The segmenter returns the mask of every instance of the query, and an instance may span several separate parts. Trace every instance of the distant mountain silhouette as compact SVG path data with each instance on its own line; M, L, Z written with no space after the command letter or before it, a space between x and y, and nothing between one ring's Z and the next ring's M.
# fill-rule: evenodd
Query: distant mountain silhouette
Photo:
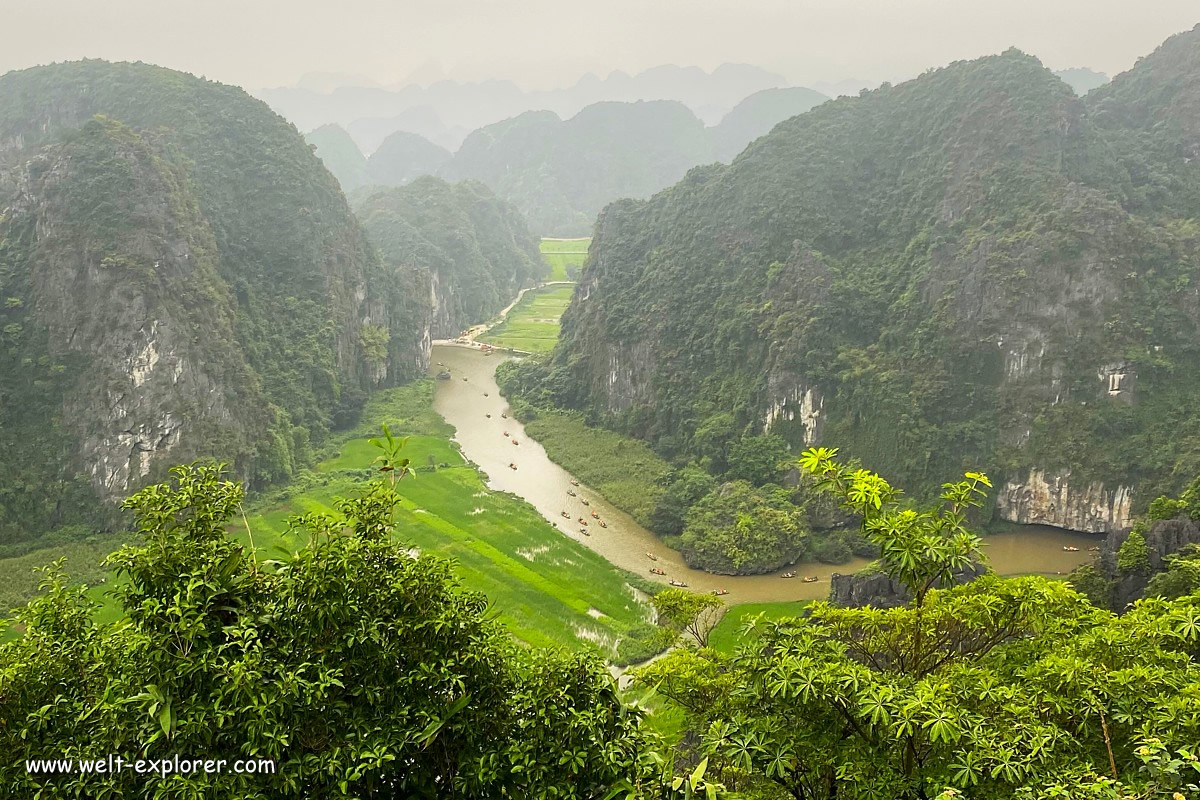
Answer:
M345 76L321 74L307 76L302 86L259 90L258 96L302 130L312 130L327 124L339 124L349 131L364 154L370 155L390 133L401 130L417 133L445 148L455 150L469 131L534 110L549 110L564 118L572 117L585 107L602 101L677 100L687 106L706 124L715 124L739 102L757 91L789 85L783 76L746 64L725 64L708 73L697 67L663 65L632 75L617 70L604 78L586 74L571 87L545 91L525 91L511 81L460 82L444 80L424 86L415 83L392 89L344 84Z

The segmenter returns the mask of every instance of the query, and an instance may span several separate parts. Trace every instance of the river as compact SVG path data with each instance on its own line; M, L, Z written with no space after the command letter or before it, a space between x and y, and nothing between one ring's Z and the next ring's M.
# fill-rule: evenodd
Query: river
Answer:
M437 343L433 349L431 375L447 368L453 378L436 381L435 408L457 430L455 438L465 456L487 473L490 487L523 497L564 534L599 553L616 566L659 581L680 580L696 591L728 590L730 603L809 600L827 598L831 574L853 572L869 562L860 558L844 565L800 564L793 568L798 575L819 577L818 582L806 583L799 578L783 579L780 572L759 576L720 576L687 567L679 553L664 546L657 537L585 485L572 486L572 475L549 459L543 447L526 435L522 424L507 414L509 410L496 385L493 371L506 357L499 353L489 356L470 346ZM992 567L1001 574L1064 574L1092 558L1087 549L1099 542L1099 537L1046 527L1017 526L985 536L986 552ZM576 518L588 517L590 536L580 534ZM589 515L594 509L608 525L601 529ZM650 567L661 568L667 576L650 575ZM1078 546L1079 552L1064 552L1063 546ZM571 521L560 517L563 510L571 514ZM657 563L647 558L647 552L657 555ZM569 497L568 490L575 491L579 497ZM589 500L590 506L583 506L581 498Z

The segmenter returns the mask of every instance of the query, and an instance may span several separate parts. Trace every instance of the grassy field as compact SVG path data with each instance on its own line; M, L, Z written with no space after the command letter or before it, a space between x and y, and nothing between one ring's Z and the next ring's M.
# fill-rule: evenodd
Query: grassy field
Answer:
M732 654L741 640L742 627L750 618L761 614L765 620L776 620L789 617L798 617L809 603L806 601L794 602L762 603L744 604L731 606L719 623L710 633L708 646L723 653Z
M248 519L259 559L277 558L302 546L303 540L289 532L288 521L293 515L317 511L334 513L337 498L353 495L374 474L370 466L377 452L366 440L386 421L395 434L409 436L404 452L418 468L417 475L404 479L397 488L403 499L397 514L397 538L408 546L457 561L456 571L466 588L486 593L500 619L518 640L533 646L560 646L573 650L595 648L614 663L639 661L652 654L643 643L650 638L649 608L635 597L626 575L593 552L565 537L520 498L487 489L482 474L464 458L449 438L453 431L432 409L433 383L427 380L375 395L364 413L364 423L313 470L301 474L290 487L272 492L249 506ZM98 616L106 620L116 619L120 612L105 586L93 586L92 596L103 603ZM241 523L230 526L230 535L247 545L250 539Z
M525 423L526 433L543 445L551 459L629 514L642 525L646 526L664 491L657 481L671 469L668 462L659 457L643 442L607 430L589 427L576 415L542 412L537 418Z
M540 246L541 252L551 268L550 281L576 280L578 271L584 263L591 240L589 236L586 238L558 240L542 239ZM575 268L573 275L567 271L571 267Z
M546 353L552 350L558 339L560 327L559 321L570 301L574 287L559 285L528 291L502 322L479 339L494 345L535 353Z

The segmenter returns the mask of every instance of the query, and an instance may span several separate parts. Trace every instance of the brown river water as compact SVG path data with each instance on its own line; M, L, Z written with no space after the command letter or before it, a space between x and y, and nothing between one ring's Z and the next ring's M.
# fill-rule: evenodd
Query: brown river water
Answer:
M457 430L455 438L465 456L485 472L493 489L510 492L526 500L560 531L598 553L617 566L665 583L669 579L681 580L695 591L727 590L729 603L740 603L823 599L828 595L831 574L852 572L869 563L861 558L843 565L803 563L791 568L799 576L818 576L817 583L779 577L784 570L762 576L720 576L687 567L679 553L664 546L660 539L585 485L572 486L572 475L550 460L541 444L527 436L521 423L511 417L501 418L510 411L495 382L494 370L506 357L499 353L489 356L470 346L438 343L433 349L431 375L446 368L453 378L436 381L435 408ZM1088 548L1099 543L1100 537L1047 527L1014 525L985 537L985 551L993 568L1000 574L1064 574L1093 557ZM578 517L588 518L590 537L579 533ZM608 526L602 529L589 515L596 510ZM649 573L651 566L667 572L663 578ZM1079 552L1064 552L1063 546L1078 546ZM573 515L571 521L560 517L563 510ZM647 552L657 555L657 563L648 559ZM579 496L571 498L566 491L573 490ZM583 506L581 498L587 499L591 506Z

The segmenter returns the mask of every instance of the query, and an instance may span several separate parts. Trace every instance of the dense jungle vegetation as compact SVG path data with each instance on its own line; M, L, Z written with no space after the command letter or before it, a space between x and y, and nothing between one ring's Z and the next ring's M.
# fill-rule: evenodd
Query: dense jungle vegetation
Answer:
M355 211L386 264L424 269L432 276L434 301L432 335L436 338L450 338L471 325L491 318L515 297L520 288L545 279L550 272L539 251L538 240L532 236L519 212L510 204L497 198L487 187L475 182L449 183L427 175L401 187L366 191L356 204Z
M647 202L615 202L601 214L576 298L563 317L561 342L548 362L507 379L535 405L580 411L588 422L646 439L673 464L695 463L722 479L733 447L766 431L795 448L831 440L925 498L935 496L942 475L980 465L1018 486L1034 468L1082 486L1133 487L1138 510L1159 494L1177 494L1200 470L1200 424L1189 402L1200 390L1200 280L1197 103L1200 30L1178 35L1128 73L1081 99L1036 60L1017 51L934 70L911 82L829 102L777 126L728 165L701 168Z
M483 595L462 590L447 561L412 552L394 515L414 465L400 440L377 440L379 480L327 510L310 511L291 520L303 546L268 561L227 534L239 518L244 493L212 466L181 467L127 500L142 540L111 555L124 620L100 624L84 589L69 589L59 568L49 568L41 595L15 617L21 634L0 647L0 736L13 760L0 765L0 784L25 797L53 785L56 796L189 797L610 797L725 796L759 800L1067 797L1124 800L1193 796L1200 788L1195 742L1200 740L1200 596L1138 601L1120 617L1095 607L1063 581L987 576L954 588L939 588L982 555L966 513L984 502L990 481L976 472L945 486L937 504L913 508L881 476L842 463L834 450L809 449L798 462L817 488L862 522L861 533L882 552L881 568L913 593L910 605L892 610L836 608L817 602L797 618L751 619L741 646L708 648L715 598L671 589L654 597L664 635L676 639L676 650L636 673L658 710L626 706L600 663L587 656L514 647L495 625ZM274 759L275 775L196 774L151 781L131 773L39 777L25 771L24 759L133 751L150 759L181 751Z

